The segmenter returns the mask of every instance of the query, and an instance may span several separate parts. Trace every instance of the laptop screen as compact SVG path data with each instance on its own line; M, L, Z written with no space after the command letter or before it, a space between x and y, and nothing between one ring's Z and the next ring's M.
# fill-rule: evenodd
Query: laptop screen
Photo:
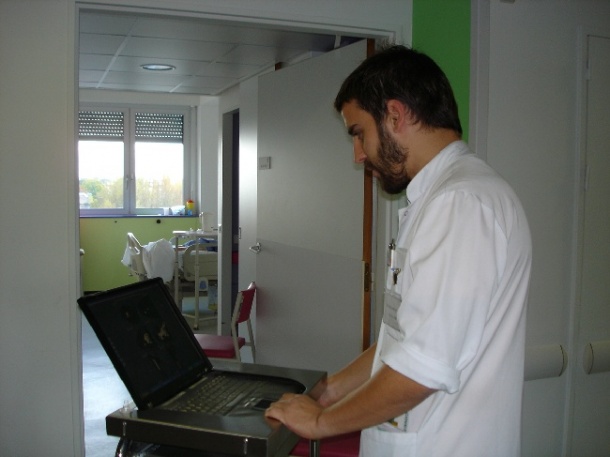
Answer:
M194 338L190 329L161 279L157 278L136 283L93 295L82 297L78 300L79 305L108 355L139 409L146 409L164 402L195 382L204 373L211 369L211 365Z

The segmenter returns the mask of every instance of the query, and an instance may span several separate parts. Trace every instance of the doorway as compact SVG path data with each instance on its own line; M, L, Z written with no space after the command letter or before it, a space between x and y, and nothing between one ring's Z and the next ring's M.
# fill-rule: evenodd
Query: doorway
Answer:
M230 335L230 325L233 308L239 287L239 269L240 217L239 211L240 183L239 174L240 154L239 139L240 135L239 120L239 110L233 110L222 115L222 154L221 158L219 187L220 191L219 205L220 209L220 228L223 233L220 242L221 271L219 289L219 301L221 308L218 330L219 334Z
M221 284L220 295L223 291L231 290L230 294L225 294L229 299L223 301L230 305L234 302L235 284L238 284L238 276L233 274L234 263L229 259L228 263L225 259L232 257L235 246L239 244L240 234L240 215L237 209L239 206L239 187L230 186L231 192L230 204L228 210L224 210L226 195L222 186L218 191L218 209L219 221L223 227L231 227L231 236L225 238L226 247L222 248L225 255L223 259L221 268L229 273L224 275L225 279L229 277L229 284ZM225 162L232 164L227 168L227 179L238 185L239 181L238 177L235 173L239 168L241 162L238 153L239 149L240 113L236 111L232 111L223 116L222 123L223 135L225 135L225 121L227 126L231 126L227 133L229 138L232 145L229 156L231 160ZM138 10L131 9L128 10L130 14L139 14L144 17L158 21L157 29L162 30L167 33L168 28L164 27L165 21L174 20L182 21L181 27L177 27L183 31L188 29L187 24L188 20L195 20L212 24L200 15L193 15L181 17L179 12L175 12L168 11L166 16L154 16L150 15L148 10L144 9ZM310 36L311 42L320 43L330 37L332 42L330 49L341 44L341 40L349 39L349 37L343 37L335 33L327 27L317 25L303 24L303 28L306 32L299 32L301 37L304 35ZM104 415L117 408L121 407L126 399L123 394L119 393L113 396L113 398L117 405L105 407L109 410L99 411L99 415ZM121 19L125 19L127 9L116 8L116 10L111 11L108 9L99 10L107 13L111 13L115 12ZM183 84L175 84L173 94L178 95L182 94L186 97L187 92L180 92L190 86ZM325 51L318 49L312 49L305 55L300 58L308 58ZM120 57L120 55L113 55L111 58L118 63L129 64ZM390 32L384 33L377 30L374 33L375 36L387 37L393 34ZM107 76L112 76L110 72L105 69L99 70L106 74L106 81L113 80ZM85 7L81 7L80 11L87 12L96 10L89 6ZM135 34L131 33L130 38L132 44L138 44ZM292 30L286 30L294 35L294 24L290 24L286 21L286 29L289 25ZM85 437L87 444L91 443L90 437L90 433L86 432ZM101 40L94 40L94 44L101 46L106 42ZM86 456L90 457L94 454L92 449L88 447ZM157 44L157 48L163 48L165 43L160 40ZM216 91L227 90L227 87L217 86ZM122 21L113 21L113 27L117 27ZM262 26L263 31L269 32L269 25ZM243 77L235 78L236 83L244 81ZM153 84L149 84L146 89L154 91ZM282 26L281 23L278 27L278 33L283 33L285 30L280 30ZM223 159L218 159L223 165L223 171L225 161L223 153ZM225 310L225 316L230 316L230 310ZM127 43L121 43L123 49L127 48ZM130 31L138 28L132 24ZM81 70L81 77L87 74ZM107 453L108 448L104 448L103 453ZM223 24L229 27L226 21ZM208 95L199 95L204 98ZM363 35L368 34L363 30ZM218 96L218 92L212 96ZM216 23L212 25L223 25ZM133 89L138 90L134 85ZM221 328L220 331L227 331ZM101 434L105 435L104 430ZM79 42L83 43L83 39ZM83 357L85 357L84 350Z

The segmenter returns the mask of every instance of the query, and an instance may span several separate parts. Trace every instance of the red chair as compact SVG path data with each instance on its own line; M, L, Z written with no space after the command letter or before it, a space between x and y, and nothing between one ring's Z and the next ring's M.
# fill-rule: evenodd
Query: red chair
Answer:
M359 455L360 443L360 431L328 438L320 440L319 455L321 457L356 457ZM310 444L309 440L301 439L289 454L290 456L301 457L308 457L310 454Z
M238 292L232 317L231 336L206 334L195 334L195 337L206 355L212 358L227 358L241 360L240 349L245 346L251 347L253 361L255 361L255 347L251 322L251 312L257 285L253 281L246 289ZM248 339L238 336L237 330L239 324L244 322L247 323Z

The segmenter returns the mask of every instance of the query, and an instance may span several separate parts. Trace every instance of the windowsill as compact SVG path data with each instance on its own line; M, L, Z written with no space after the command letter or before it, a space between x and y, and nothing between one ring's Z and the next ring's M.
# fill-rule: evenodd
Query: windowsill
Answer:
M194 215L193 216L173 215L109 215L82 215L82 214L78 217L85 219L93 218L114 219L137 218L147 218L170 219L174 219L179 218L183 219L194 218L198 219L198 216Z

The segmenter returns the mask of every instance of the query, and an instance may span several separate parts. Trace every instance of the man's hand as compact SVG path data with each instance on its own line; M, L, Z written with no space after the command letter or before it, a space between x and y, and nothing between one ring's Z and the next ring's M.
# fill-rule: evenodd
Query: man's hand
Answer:
M374 352L373 346L344 369L335 375L329 377L322 392L318 392L315 399L306 395L284 394L280 400L271 404L264 414L268 418L278 420L293 432L306 439L319 439L363 429L379 424L405 413L424 400L435 391L414 381L383 364L371 378L370 373Z
M323 437L323 433L319 428L318 420L323 410L322 406L310 397L306 395L300 395L289 393L283 395L279 401L272 403L265 413L266 417L278 420L299 436L309 439L318 439Z
M324 404L321 394L318 402L307 395L286 394L277 402L273 403L266 411L266 417L278 420L301 437L309 439L319 439L363 429L385 422L410 410L436 391L418 383L383 364L378 371L366 382L334 403L328 398L330 406ZM334 395L327 388L329 398Z
M320 418L325 409L338 402L369 379L375 350L375 344L365 351L349 365L338 373L325 380L319 389L315 389L314 398L306 395L286 394L277 402L273 403L265 412L266 417L278 420L299 436L310 439L320 439L335 433L329 430L325 430L321 423Z

